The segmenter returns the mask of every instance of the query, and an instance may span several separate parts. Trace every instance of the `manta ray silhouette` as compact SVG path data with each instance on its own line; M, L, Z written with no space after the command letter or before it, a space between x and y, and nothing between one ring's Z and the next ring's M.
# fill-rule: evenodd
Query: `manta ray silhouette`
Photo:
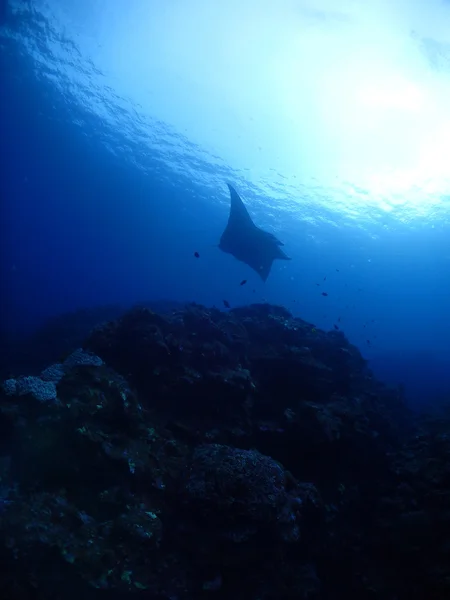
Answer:
M274 259L291 260L281 248L284 244L272 234L257 227L253 222L242 200L236 191L231 185L227 183L231 197L231 204L228 222L220 240L219 247L223 252L231 254L237 259L247 264L259 274L263 281L266 281L271 269L272 264Z

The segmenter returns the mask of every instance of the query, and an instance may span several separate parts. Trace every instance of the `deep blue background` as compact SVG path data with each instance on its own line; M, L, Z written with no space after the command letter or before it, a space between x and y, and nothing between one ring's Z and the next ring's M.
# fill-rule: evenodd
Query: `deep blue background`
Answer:
M146 123L153 140L161 138L161 151L143 148L138 139L131 146L124 133L108 124L55 85L22 43L34 26L41 37L49 24L29 21L21 37L1 36L0 92L1 292L1 329L17 335L34 329L50 316L83 307L115 303L128 305L141 300L166 298L221 306L224 298L234 305L264 300L285 305L290 311L328 330L337 321L353 343L357 344L381 377L393 383L404 382L411 403L425 407L450 396L450 362L448 350L450 284L448 270L449 226L438 219L427 228L401 226L386 230L385 223L374 223L369 235L343 227L321 225L321 244L311 245L308 241L312 228L301 218L294 222L289 214L278 218L276 235L285 241L290 263L277 263L265 285L246 266L221 253L216 246L228 216L226 180L236 181L234 170L219 168L213 161L192 159L192 168L204 174L205 186L189 178L189 171L174 168L179 156L170 156L166 139L183 146L183 160L187 161L199 149L157 120ZM271 218L257 202L259 196L240 179L235 184L252 199L251 211L259 225L271 229ZM20 29L23 24L11 19L7 27ZM197 250L201 256L197 261L192 254ZM129 160L134 151L139 160ZM238 286L245 277L249 284ZM329 297L320 296L325 288Z

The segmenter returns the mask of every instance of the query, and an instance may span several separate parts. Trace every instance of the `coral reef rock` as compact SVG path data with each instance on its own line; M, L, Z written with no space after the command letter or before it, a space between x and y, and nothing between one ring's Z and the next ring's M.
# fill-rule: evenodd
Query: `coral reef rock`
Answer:
M0 512L2 572L0 582L4 597L21 599L126 598L193 600L208 598L243 600L340 600L346 598L374 600L437 600L450 597L450 458L449 415L422 420L410 413L397 389L392 391L374 379L361 354L340 331L326 332L290 315L284 308L261 303L224 312L194 304L155 312L143 304L99 326L54 362L47 364L39 375L10 374L0 389Z

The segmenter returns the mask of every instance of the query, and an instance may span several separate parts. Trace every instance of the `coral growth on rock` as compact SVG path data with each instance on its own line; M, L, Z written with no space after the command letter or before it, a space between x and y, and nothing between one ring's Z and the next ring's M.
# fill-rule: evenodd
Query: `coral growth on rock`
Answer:
M397 390L390 390L374 379L361 355L340 331L323 332L279 307L259 304L223 312L193 304L157 313L142 305L94 329L81 345L34 377L9 377L3 384L0 397L0 469L1 587L7 598L129 598L193 600L209 598L241 600L338 599L405 600L442 599L450 596L449 437L442 420L420 423L410 414Z

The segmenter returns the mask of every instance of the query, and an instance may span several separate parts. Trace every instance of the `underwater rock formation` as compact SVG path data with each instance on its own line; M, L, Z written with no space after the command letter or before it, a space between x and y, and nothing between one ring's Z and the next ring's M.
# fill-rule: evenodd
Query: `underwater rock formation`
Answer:
M112 598L274 600L287 599L338 600L342 598L414 600L447 598L450 592L448 474L450 439L442 420L417 423L397 392L376 382L361 355L340 331L323 332L279 307L262 304L222 311L193 304L157 313L142 305L94 329L80 347L36 375L9 377L0 391L0 468L1 588L8 598Z

